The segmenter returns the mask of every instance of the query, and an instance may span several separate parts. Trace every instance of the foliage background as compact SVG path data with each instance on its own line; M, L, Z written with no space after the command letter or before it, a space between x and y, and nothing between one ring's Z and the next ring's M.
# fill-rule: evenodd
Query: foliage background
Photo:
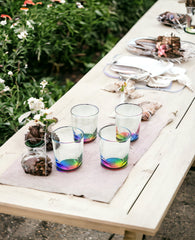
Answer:
M10 91L2 92L3 86L0 85L0 131L1 135L0 146L15 132L21 127L18 121L18 117L28 110L27 99L31 97L39 98L40 88L39 83L44 79L49 82L47 94L44 100L48 108L75 84L74 79L70 79L71 73L75 72L79 75L84 74L99 61L136 22L156 0L122 0L118 1L110 0L104 0L100 1L90 0L80 1L84 8L78 8L76 1L68 0L63 3L56 1L46 0L41 2L33 0L34 5L27 4L28 12L21 10L25 0L0 0L0 14L10 15L11 19L0 17L0 79L5 81L5 85L9 87ZM17 36L26 31L26 35L22 39ZM48 7L51 3L53 5Z

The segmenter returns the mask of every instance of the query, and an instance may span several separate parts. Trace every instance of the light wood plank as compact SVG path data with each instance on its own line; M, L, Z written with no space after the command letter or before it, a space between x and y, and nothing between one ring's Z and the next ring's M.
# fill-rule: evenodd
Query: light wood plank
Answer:
M138 226L140 223L140 228L144 229L144 225L147 229L151 229L155 233L158 229L170 206L189 169L193 162L194 156L194 149L191 143L195 143L195 103L191 107L180 125L179 129L177 129L176 133L169 136L169 145L167 145L167 150L164 154L162 161L159 167L142 193L140 197L129 214L129 223L133 223ZM185 149L183 146L184 140L185 138ZM189 121L194 124L189 125Z
M191 164L194 157L194 138L195 134L194 117L194 103L190 108L186 114L186 110L194 98L194 93L185 88L184 91L175 94L153 91L147 91L139 90L145 94L143 100L148 99L162 102L163 105L167 110L176 114L174 121L163 130L158 138L131 172L123 187L118 192L110 204L106 204L66 195L42 192L30 189L12 187L4 185L0 185L0 212L41 219L83 227L122 234L126 231L126 236L128 236L128 232L136 231L153 235L156 233L169 207ZM177 35L177 31L162 25L156 20L156 16L164 11L170 10L185 13L184 5L177 4L175 0L159 0L149 11L116 45L112 50L67 93L55 104L51 108L59 121L56 127L70 124L70 107L78 103L90 102L96 104L100 109L100 121L99 125L113 121L108 117L120 100L117 95L102 91L102 87L113 80L107 77L103 73L103 69L107 63L111 62L116 54L129 54L125 48L128 41L134 38L146 36L156 36L173 32ZM26 125L4 144L0 149L0 175L20 155L23 148L22 140L27 129ZM192 60L179 66L188 69L188 76L193 80L195 72L194 64L195 60ZM180 35L182 39L195 42L191 35L185 33ZM193 87L195 88L195 81L193 81ZM183 146L183 138L185 138L185 142ZM163 110L159 110L159 115ZM133 103L138 100L132 100Z

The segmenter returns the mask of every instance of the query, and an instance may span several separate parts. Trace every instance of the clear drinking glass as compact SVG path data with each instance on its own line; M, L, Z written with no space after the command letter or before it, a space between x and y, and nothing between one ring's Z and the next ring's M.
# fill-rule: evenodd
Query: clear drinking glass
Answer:
M117 105L115 109L115 118L117 127L124 127L128 128L131 132L131 140L132 142L138 139L139 135L140 126L142 115L142 108L139 106L135 104L127 103L124 103Z
M186 15L187 21L186 29L185 30L190 33L195 34L195 6L188 6L186 7L187 13L187 17Z
M127 165L128 161L128 156L130 148L130 142L131 134L129 130L129 129L122 127L118 127L115 125L106 125L99 130L100 144L99 142L100 151L101 165L104 167L111 169L118 169L122 168Z
M83 150L83 139L84 135L82 130L71 126L63 126L53 131L51 134L52 141L53 147L56 163L56 167L58 171L69 171L77 169L82 164Z
M77 127L83 130L84 134L84 143L87 143L92 141L96 139L97 133L97 128L98 116L99 110L97 106L90 104L80 104L73 106L71 110L72 124L75 127Z

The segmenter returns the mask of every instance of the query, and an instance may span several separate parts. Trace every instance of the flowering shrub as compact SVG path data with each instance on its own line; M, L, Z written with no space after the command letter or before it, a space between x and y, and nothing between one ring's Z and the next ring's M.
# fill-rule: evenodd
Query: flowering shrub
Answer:
M46 80L43 80L40 84L40 89L41 87L40 94L41 92L41 97L37 98L31 97L27 100L28 106L30 110L30 111L27 112L21 115L18 120L19 120L19 123L22 123L23 121L27 122L26 121L34 120L36 124L37 123L40 123L47 129L49 125L57 121L56 118L53 117L52 113L49 109L45 107L44 98L44 96L47 92L46 88L45 88L48 83Z
M9 71L13 72L12 78L8 78L9 84L15 84L15 81L20 84L21 82L28 81L30 76L39 77L44 71L47 75L53 73L66 72L73 68L79 68L82 70L87 62L91 62L95 52L99 52L103 50L106 39L105 37L112 28L110 22L116 22L116 16L110 13L108 6L104 5L97 1L85 1L83 5L79 2L60 0L46 0L43 2L29 1L21 1L21 4L17 11L8 9L5 10L5 14L1 14L0 25L0 43L2 46L0 52L0 59L2 74L2 79L6 78ZM14 12L14 15L8 15L9 11Z
M70 73L75 71L85 73L102 57L108 52L125 32L131 27L144 11L143 6L150 1L151 5L155 0L123 0L119 1L109 0L103 0L99 1L91 0L78 1L70 0L46 0L42 1L38 0L0 0L0 108L0 126L1 136L0 145L22 126L17 120L21 115L29 110L28 101L32 104L31 100L40 99L40 83L44 79L49 82L48 86L48 90L44 100L44 108L48 108L66 92L74 83L65 77L67 73Z
M4 80L0 78L0 94L2 94L8 91L10 91L10 88L9 87L5 85L5 80Z

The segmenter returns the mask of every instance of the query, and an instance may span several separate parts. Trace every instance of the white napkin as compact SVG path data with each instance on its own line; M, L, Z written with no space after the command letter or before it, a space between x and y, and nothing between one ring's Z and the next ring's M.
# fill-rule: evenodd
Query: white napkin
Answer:
M173 63L169 62L161 61L146 57L136 56L121 56L115 61L111 67L111 70L116 72L120 74L124 79L131 79L139 82L141 81L146 82L146 84L150 87L160 88L164 87L168 87L171 83L171 82L176 81L184 86L188 87L189 89L193 91L191 81L187 75L186 70L180 67L175 66ZM134 71L132 74L128 73L128 67L130 70L129 72ZM142 70L144 71L140 71L140 69ZM137 73L136 71L137 68ZM142 72L145 71L144 73Z

